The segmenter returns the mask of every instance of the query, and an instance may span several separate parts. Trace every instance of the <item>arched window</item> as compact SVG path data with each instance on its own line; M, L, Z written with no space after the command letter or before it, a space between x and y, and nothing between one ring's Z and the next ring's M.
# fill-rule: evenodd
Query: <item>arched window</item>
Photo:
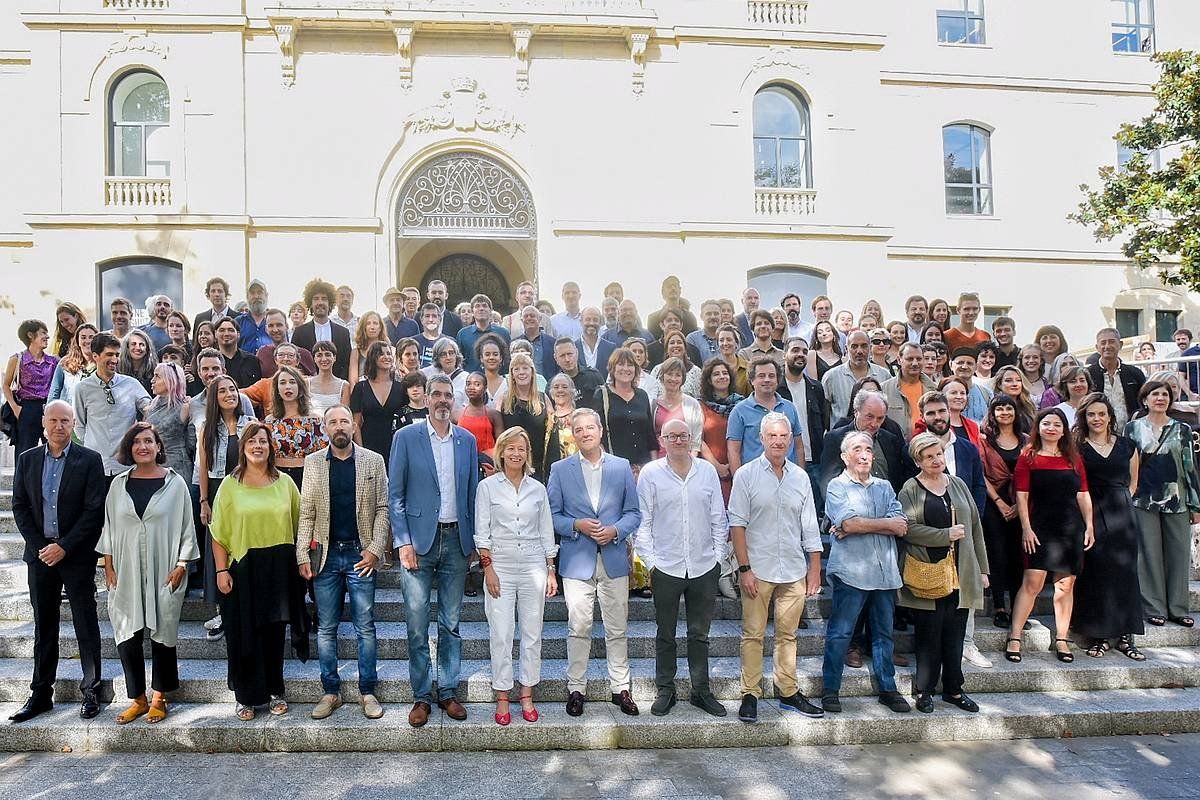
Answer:
M978 126L969 124L954 124L943 127L944 175L947 213L959 215L989 215L993 214L992 177L990 159L990 131Z
M147 71L134 71L123 76L113 87L109 100L110 139L109 144L109 174L113 176L139 176L164 178L170 176L170 162L167 138L167 129L170 123L169 94L166 84L158 75Z
M812 187L810 140L810 116L807 104L797 93L786 87L778 85L770 85L763 88L755 95L753 107L754 175L756 187L806 189Z
M133 324L138 325L149 323L149 317L145 309L145 301L150 295L165 294L178 304L183 297L183 284L182 265L178 262L150 257L129 257L97 264L99 324L102 330L111 327L110 304L117 297L128 299L133 306Z

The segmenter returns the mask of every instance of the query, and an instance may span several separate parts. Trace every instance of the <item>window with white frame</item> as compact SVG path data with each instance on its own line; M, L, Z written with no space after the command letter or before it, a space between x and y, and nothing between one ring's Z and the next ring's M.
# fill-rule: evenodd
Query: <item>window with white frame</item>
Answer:
M952 44L969 44L980 45L985 44L984 0L955 0L951 2L943 1L947 7L938 9L936 13L939 43Z
M993 215L993 192L990 153L990 131L979 126L965 123L958 123L943 127L944 181L947 213L954 215Z
M1154 25L1152 0L1109 0L1112 11L1111 39L1113 52L1124 53L1154 53Z
M109 113L109 155L108 174L114 176L166 178L170 176L170 158L168 140L168 131L170 123L169 92L163 79L152 72L139 70L127 74L115 83L110 94Z
M753 105L754 177L756 187L805 189L812 188L810 118L808 105L796 92L785 86L769 85L760 90L755 96Z

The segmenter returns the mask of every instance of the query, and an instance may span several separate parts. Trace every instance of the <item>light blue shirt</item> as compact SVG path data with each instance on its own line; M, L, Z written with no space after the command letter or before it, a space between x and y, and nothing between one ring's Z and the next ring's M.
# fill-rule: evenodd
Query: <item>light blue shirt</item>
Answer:
M789 460L798 463L795 448L794 438L803 434L796 408L791 402L776 395L776 405L769 409L762 405L752 395L737 404L728 418L726 439L741 441L741 462L745 464L762 455L764 451L761 440L760 430L761 422L767 413L777 412L785 415L790 422L793 438L793 442L787 456Z
M573 315L565 310L556 314L551 317L551 322L555 337L567 336L574 340L582 338L583 330L581 319L582 315L581 311Z
M986 415L987 409L992 395L982 387L974 384L970 386L968 393L967 404L962 414L977 423L982 423Z
M830 554L825 573L837 577L846 584L864 591L901 589L902 582L898 566L896 537L887 534L859 533L840 538L832 537ZM832 529L838 527L848 519L855 517L870 519L904 518L903 512L891 483L873 476L862 484L845 471L829 483L825 503L825 511Z
M449 523L458 521L456 498L455 461L454 454L454 432L452 424L446 437L439 437L432 425L426 423L434 458L440 493L439 523Z
M42 478L42 496L44 525L43 533L47 539L56 540L60 537L58 515L59 489L66 459L70 451L70 442L57 459L51 455L48 446L45 451Z

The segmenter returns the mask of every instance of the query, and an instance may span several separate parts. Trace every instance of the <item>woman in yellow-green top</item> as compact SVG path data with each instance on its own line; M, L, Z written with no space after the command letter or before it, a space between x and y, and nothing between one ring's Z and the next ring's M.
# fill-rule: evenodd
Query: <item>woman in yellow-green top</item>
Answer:
M210 526L220 606L224 623L228 665L228 687L235 693L237 718L248 721L254 718L256 706L268 705L272 715L282 715L289 709L284 697L283 666L286 626L291 624L294 650L300 660L307 660L307 618L303 609L303 587L295 567L295 537L298 526L300 495L293 481L277 469L269 427L256 421L248 425L241 436L238 466L217 492Z

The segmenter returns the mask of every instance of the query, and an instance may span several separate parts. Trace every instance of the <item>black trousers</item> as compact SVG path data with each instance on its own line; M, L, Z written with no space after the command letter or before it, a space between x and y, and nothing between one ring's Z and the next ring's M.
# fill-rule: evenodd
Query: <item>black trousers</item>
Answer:
M709 633L714 612L720 566L715 565L708 573L692 578L677 578L656 569L651 572L651 584L657 624L656 647L656 685L659 690L673 690L675 686L677 650L676 629L680 600L684 600L687 629L687 655L692 694L709 693Z
M959 593L955 590L947 597L934 601L936 607L932 610L911 609L914 620L916 660L916 673L913 685L915 693L933 694L940 677L943 695L954 696L961 693L963 685L962 658L963 644L969 610L958 608Z
M143 646L144 630L139 630L130 638L118 644L117 648L126 682L127 696L132 699L144 696L146 692L146 675ZM151 640L152 673L151 688L156 691L164 693L177 690L179 686L177 655L177 649Z
M46 400L25 399L19 401L21 413L16 425L16 435L14 443L15 454L19 454L39 444L43 437L43 414Z
M27 565L30 597L34 618L34 671L30 687L34 696L52 698L57 675L61 595L64 587L70 604L72 619L78 645L83 676L80 685L81 693L94 693L98 691L101 677L101 644L97 613L95 582L95 561L90 558L60 562L51 568L39 560Z

